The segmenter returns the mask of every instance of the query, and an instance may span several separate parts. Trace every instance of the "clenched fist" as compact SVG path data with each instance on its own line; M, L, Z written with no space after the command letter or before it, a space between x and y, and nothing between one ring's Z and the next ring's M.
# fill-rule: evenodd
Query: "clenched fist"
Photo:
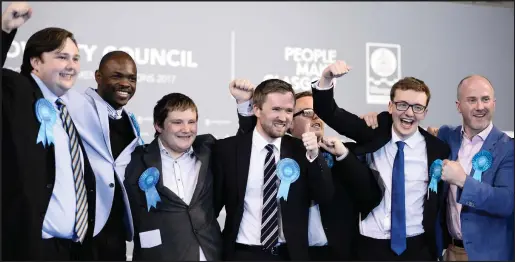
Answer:
M351 69L351 67L347 65L344 61L339 60L325 68L322 74L319 84L320 87L324 87L329 86L330 82L335 78L338 78L348 73Z
M320 146L328 152L337 157L348 154L348 150L343 143L338 137L323 137L319 143Z
M456 161L452 161L445 159L443 161L442 174L441 179L449 183L453 184L462 188L464 185L467 175L464 170L460 163Z
M11 31L16 29L23 25L27 20L29 20L32 14L32 9L27 2L13 2L5 10L2 15L2 30L9 34Z
M238 104L242 103L251 99L252 98L255 86L248 80L244 79L236 79L232 81L231 81L229 85L229 89L231 94L236 100Z
M310 159L313 159L318 156L319 151L318 140L316 135L315 132L307 132L302 134L302 141L307 151L307 154Z

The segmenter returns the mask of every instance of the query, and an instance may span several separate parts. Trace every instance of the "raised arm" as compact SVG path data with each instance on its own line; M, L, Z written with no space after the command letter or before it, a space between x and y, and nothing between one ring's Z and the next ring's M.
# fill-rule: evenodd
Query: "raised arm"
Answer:
M18 28L22 26L32 15L32 9L27 2L13 2L5 10L2 15L2 67L4 66L8 52L16 34Z

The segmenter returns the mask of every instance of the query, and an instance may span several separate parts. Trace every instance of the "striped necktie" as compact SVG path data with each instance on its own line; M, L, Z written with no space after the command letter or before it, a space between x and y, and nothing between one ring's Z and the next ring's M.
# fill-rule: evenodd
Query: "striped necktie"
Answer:
M56 102L60 111L60 117L63 123L63 126L70 140L69 146L72 162L72 167L75 185L76 203L75 224L74 229L75 235L74 240L82 243L86 234L88 226L87 219L88 221L88 205L86 193L86 188L84 182L84 177L80 155L80 148L78 136L78 133L75 127L64 102L59 98Z
M268 151L265 159L264 170L264 183L262 216L261 235L261 244L265 249L269 249L273 247L277 244L279 235L278 220L278 205L276 197L278 190L276 182L277 182L275 158L273 152L274 145L269 144L265 147Z

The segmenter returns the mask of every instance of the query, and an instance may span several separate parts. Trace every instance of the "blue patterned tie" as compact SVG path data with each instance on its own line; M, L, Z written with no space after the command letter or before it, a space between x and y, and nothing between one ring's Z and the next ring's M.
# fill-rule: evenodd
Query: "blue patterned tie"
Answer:
M80 147L78 138L78 134L71 118L63 101L59 98L56 102L60 111L60 116L65 130L69 137L70 153L72 161L72 167L75 185L76 201L75 223L74 230L75 233L74 240L82 243L86 234L88 226L87 222L88 216L88 203L86 193L86 188L84 182L84 177L82 169L82 164L80 158Z
M402 254L406 248L406 226L405 203L405 187L404 164L404 154L403 150L405 145L403 141L396 142L398 149L394 162L392 176L392 185L391 208L391 249L398 255Z
M261 233L261 241L262 245L265 249L269 249L275 246L278 242L279 231L278 224L278 211L277 194L278 190L277 186L276 165L273 150L274 146L272 144L268 144L266 148L268 152L265 159L264 170L264 182L262 218Z

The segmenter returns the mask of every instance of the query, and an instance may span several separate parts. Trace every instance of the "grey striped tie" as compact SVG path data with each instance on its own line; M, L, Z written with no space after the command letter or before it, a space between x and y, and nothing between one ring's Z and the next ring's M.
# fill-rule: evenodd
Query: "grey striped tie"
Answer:
M88 226L87 219L88 221L88 204L86 194L86 188L84 182L84 178L81 160L80 157L80 147L78 138L78 134L71 118L65 105L59 97L56 102L60 111L60 117L63 123L63 126L70 139L70 151L72 162L72 168L75 182L76 202L76 207L75 224L74 228L75 236L74 240L82 243L85 237Z
M278 190L276 182L277 182L275 158L273 152L274 145L269 144L265 147L268 151L265 159L264 170L264 182L262 218L261 233L261 244L265 249L269 249L273 247L277 244L279 235L278 220L278 205L276 197Z

